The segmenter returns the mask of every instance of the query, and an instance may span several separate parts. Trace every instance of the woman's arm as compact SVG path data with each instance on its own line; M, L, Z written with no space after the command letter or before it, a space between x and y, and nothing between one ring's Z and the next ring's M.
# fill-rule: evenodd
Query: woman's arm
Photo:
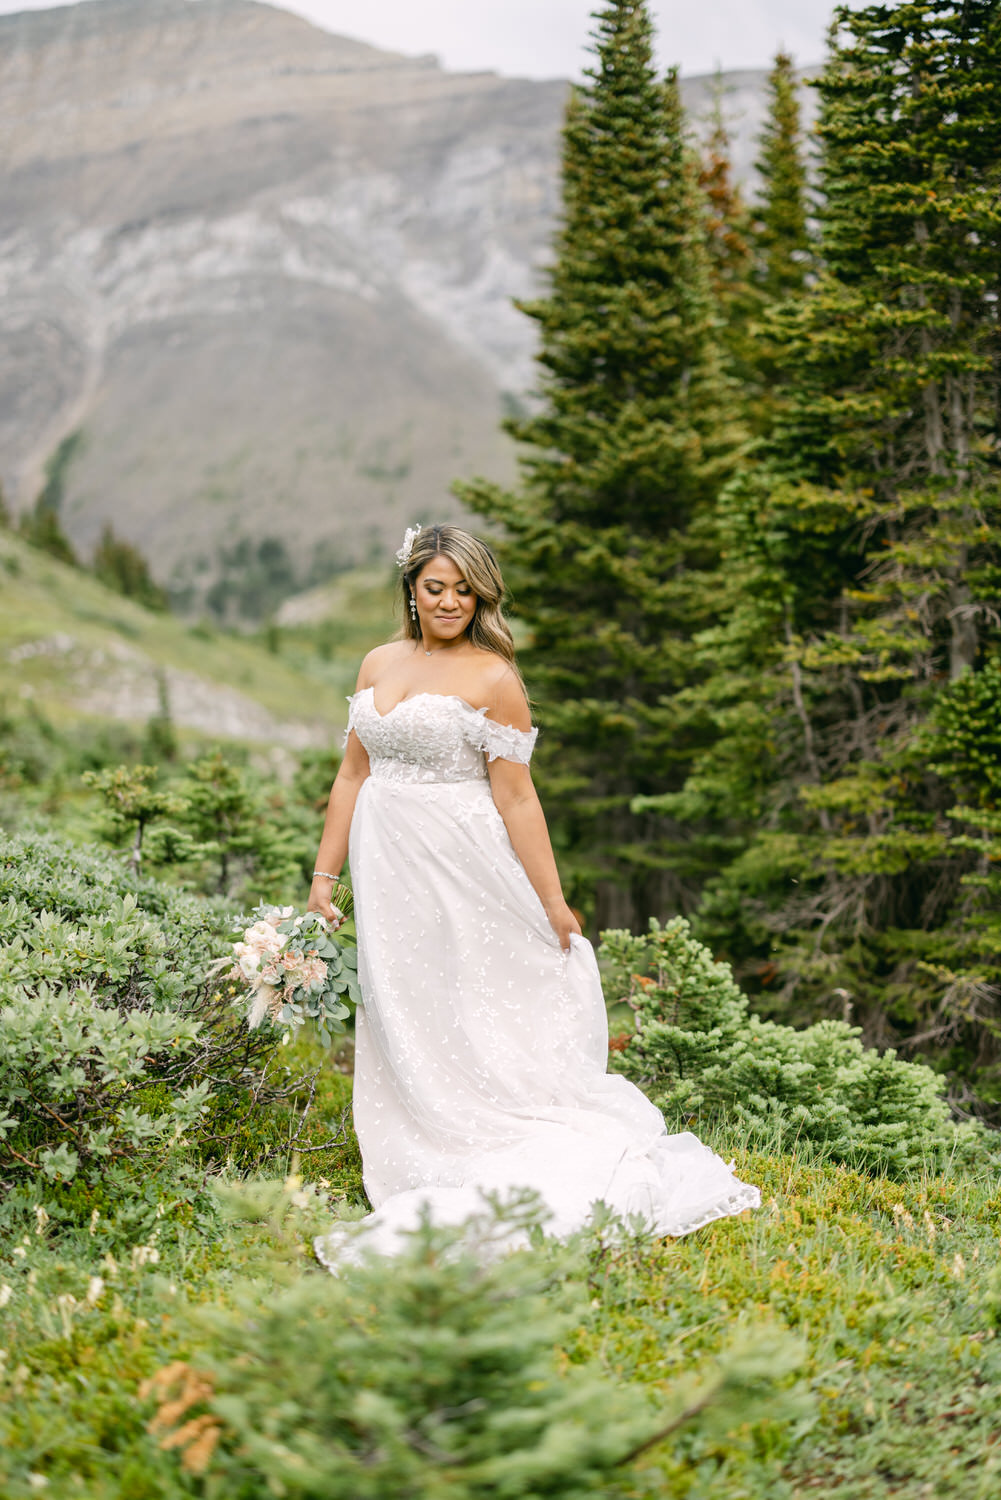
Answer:
M348 736L344 756L332 786L325 817L324 826L314 868L327 874L313 878L306 910L319 913L329 921L335 920L331 899L332 889L347 857L350 827L359 790L370 773L369 757L353 729ZM369 658L365 660L359 675L357 692L368 686Z
M571 934L581 935L580 925L564 898L544 814L531 778L528 766L498 758L488 763L492 793L514 848L542 904L563 949L569 949ZM530 712L519 683L513 673L507 675L493 696L488 717L525 731L531 728Z

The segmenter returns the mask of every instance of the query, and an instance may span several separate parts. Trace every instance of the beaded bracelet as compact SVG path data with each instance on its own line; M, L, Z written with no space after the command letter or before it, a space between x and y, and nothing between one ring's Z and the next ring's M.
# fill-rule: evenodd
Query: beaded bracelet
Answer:
M314 870L312 873L312 878L320 877L336 881L338 877L331 873L318 870Z

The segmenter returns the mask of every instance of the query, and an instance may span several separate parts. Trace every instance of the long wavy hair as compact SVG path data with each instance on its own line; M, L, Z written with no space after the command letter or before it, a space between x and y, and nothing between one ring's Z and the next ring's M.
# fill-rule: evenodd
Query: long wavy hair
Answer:
M400 591L403 613L402 638L421 641L420 622L410 613L410 600L420 573L436 556L443 555L454 563L476 596L476 609L465 634L474 646L493 652L514 666L515 652L513 637L502 612L505 587L496 558L486 543L460 527L446 524L423 526L415 539L409 558L401 572Z

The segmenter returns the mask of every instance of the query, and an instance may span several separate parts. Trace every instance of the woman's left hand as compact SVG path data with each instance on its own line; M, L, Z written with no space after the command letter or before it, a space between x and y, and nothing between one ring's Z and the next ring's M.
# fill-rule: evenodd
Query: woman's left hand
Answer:
M570 948L570 939L571 935L583 936L580 923L569 906L564 901L558 906L546 911L551 925L559 940L561 948L565 951Z

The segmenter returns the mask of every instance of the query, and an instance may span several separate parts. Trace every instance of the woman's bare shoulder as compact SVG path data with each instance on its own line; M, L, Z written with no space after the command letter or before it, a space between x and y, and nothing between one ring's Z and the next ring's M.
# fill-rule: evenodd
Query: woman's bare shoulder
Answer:
M531 717L525 691L518 672L512 664L492 652L481 651L476 654L484 659L477 663L477 692L475 706L485 708L489 717L503 723L525 728L530 727Z
M385 643L370 650L363 660L358 674L357 691L374 685L379 674L392 664L413 653L413 643L409 641L398 640Z

